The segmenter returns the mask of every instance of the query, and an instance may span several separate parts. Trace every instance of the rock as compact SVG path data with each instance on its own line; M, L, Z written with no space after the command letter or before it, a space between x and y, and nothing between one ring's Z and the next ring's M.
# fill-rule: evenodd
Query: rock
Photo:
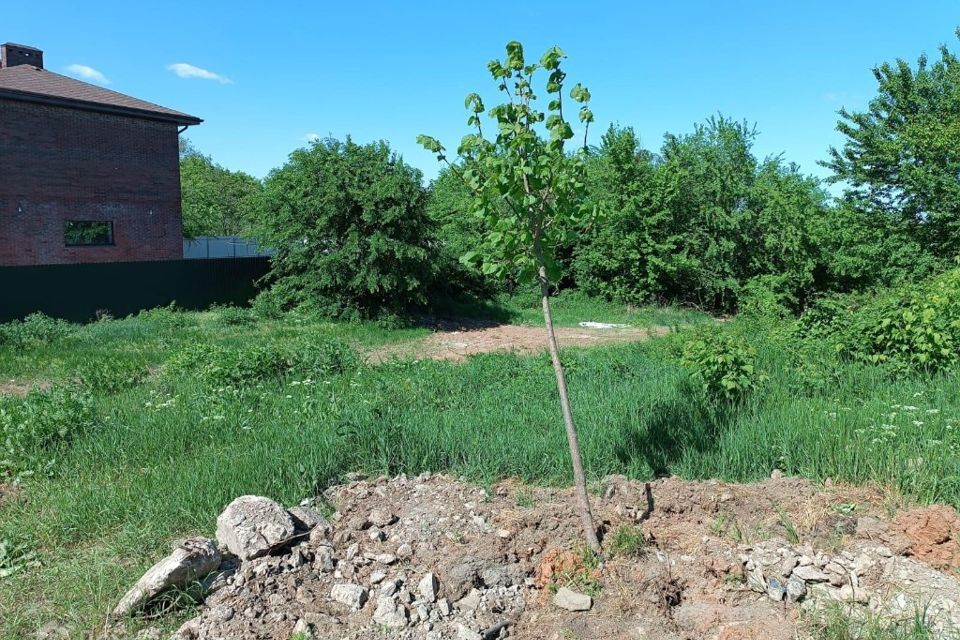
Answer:
M786 586L778 579L774 577L770 577L767 581L766 586L766 593L770 599L776 602L781 602L785 598L787 591Z
M397 579L393 579L385 582L381 585L380 592L380 597L387 597L392 596L399 591L401 585L401 581Z
M334 571L335 565L334 548L328 545L322 545L315 548L314 555L313 568L320 572L330 572Z
M793 570L792 575L806 582L826 582L829 580L829 576L812 564L805 566L799 566Z
M457 637L456 635L457 640L483 640L483 636L479 633L462 624L458 624Z
M393 513L387 510L378 508L371 511L366 521L371 525L382 528L394 523L397 518Z
M396 556L401 559L405 559L409 558L413 555L413 551L411 545L404 543L399 546L396 551Z
M198 616L183 623L171 637L170 640L193 640L199 637L200 629L201 617Z
M434 603L437 599L437 592L439 588L439 582L433 573L426 573L417 585L417 590L422 600L429 603Z
M385 565L390 565L394 564L397 560L396 556L392 554L380 554L374 557L378 563Z
M68 640L73 636L70 627L55 621L51 621L41 626L37 631L36 636L37 640Z
M794 568L796 568L799 563L797 556L790 554L785 557L781 563L779 568L780 574L783 578L788 578L791 574Z
M437 604L437 608L441 616L448 616L451 612L451 608L449 602L446 598L440 598Z
M171 588L182 588L216 570L221 562L221 555L213 541L203 538L187 539L172 553L149 569L123 597L112 612L113 618L121 618L129 615L140 609L156 596Z
M229 551L243 560L253 559L266 554L276 547L290 539L295 534L295 524L290 514L275 502L267 498L255 496L241 496L230 503L217 519L216 537Z
M300 618L294 627L293 632L294 636L298 636L304 640L314 640L315 636L313 626L308 621L303 618Z
M806 595L807 591L805 582L797 577L791 577L786 584L786 595L788 602L795 603L800 602Z
M140 630L135 637L134 640L159 640L162 636L161 630L156 628L151 627Z
M464 612L473 612L480 606L481 593L476 589L472 589L469 594L457 601L456 605L458 609Z
M380 625L393 629L397 629L406 627L408 623L408 614L406 608L391 597L381 596L377 602L377 607L373 615L374 622Z
M750 589L758 593L765 593L767 589L767 585L765 577L761 568L759 567L753 567L755 568L747 573L747 583Z
M779 469L774 469L771 474L770 478L775 480L779 479L782 479L784 476L783 471Z
M355 610L359 610L367 600L368 596L367 589L359 585L350 583L338 583L333 586L331 590L331 596L334 600L350 607Z
M310 507L306 506L296 506L287 511L293 520L297 530L302 531L311 531L318 527L324 532L329 532L331 529L331 525L323 515Z
M587 595L578 593L571 590L566 587L561 587L554 596L553 600L553 604L558 607L570 611L588 611L592 606L592 598Z
M383 581L386 577L386 572L378 570L372 572L369 577L369 582L374 585L379 583Z

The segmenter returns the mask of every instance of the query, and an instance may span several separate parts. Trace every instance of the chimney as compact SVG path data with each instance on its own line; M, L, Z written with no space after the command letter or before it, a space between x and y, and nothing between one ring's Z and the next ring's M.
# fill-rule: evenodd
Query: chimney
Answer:
M10 43L6 43L0 46L0 68L4 68L22 65L29 65L43 69L43 51L32 47Z

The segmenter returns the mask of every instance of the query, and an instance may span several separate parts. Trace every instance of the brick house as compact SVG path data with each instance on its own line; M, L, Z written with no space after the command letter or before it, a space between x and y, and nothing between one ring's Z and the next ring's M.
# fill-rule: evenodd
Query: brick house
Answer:
M42 50L9 43L0 46L0 266L181 259L183 255L178 135L188 126L200 124L201 119L45 70Z

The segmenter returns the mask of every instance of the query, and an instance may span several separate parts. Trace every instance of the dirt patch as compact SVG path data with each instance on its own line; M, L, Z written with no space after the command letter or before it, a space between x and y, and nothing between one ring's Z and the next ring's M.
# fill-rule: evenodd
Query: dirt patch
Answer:
M337 510L330 524L267 557L245 562L208 598L200 616L185 625L178 637L191 639L236 638L287 640L297 630L308 630L313 638L368 639L472 640L511 637L527 639L741 640L806 638L801 609L816 611L826 602L845 602L902 616L921 603L946 621L960 610L960 581L912 558L898 556L875 541L872 534L898 526L884 517L888 495L870 488L820 487L796 478L780 478L749 485L664 479L644 483L611 476L593 506L609 557L601 572L583 561L580 524L571 491L532 488L508 481L486 488L464 484L449 476L424 476L358 481L331 489L324 496ZM562 585L593 597L588 611L567 611L553 603L553 591ZM642 531L640 543L612 554L619 531ZM363 593L349 605L334 595L347 589ZM798 580L805 592L790 591Z
M500 351L520 353L536 353L546 350L546 336L544 327L516 325L472 326L468 324L447 322L440 325L436 332L424 339L412 342L389 345L369 353L367 358L372 362L380 362L394 358L412 358L461 361L472 355ZM614 343L642 341L670 333L671 328L663 326L647 327L629 327L606 329L575 327L557 327L556 332L560 347L586 347Z
M7 380L5 381L0 381L0 396L8 396L25 397L31 391L35 389L47 390L51 385L47 382L19 382L15 380Z
M19 486L15 485L0 483L0 506L3 506L5 503L14 501L20 494L20 490Z
M893 531L906 537L907 541L905 554L923 561L938 569L951 570L960 569L960 518L954 509L941 505L934 505L927 507L916 508L896 516L891 528Z

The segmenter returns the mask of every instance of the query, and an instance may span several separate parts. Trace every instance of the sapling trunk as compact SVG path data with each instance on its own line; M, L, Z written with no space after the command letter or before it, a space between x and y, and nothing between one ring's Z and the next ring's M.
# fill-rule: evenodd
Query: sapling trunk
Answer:
M599 557L602 550L597 536L591 509L577 432L570 405L564 370L561 361L553 323L549 298L550 288L545 266L540 265L538 273L541 291L542 305L548 341L548 348L556 377L562 411L571 457L574 475L574 481L585 538L591 549Z

